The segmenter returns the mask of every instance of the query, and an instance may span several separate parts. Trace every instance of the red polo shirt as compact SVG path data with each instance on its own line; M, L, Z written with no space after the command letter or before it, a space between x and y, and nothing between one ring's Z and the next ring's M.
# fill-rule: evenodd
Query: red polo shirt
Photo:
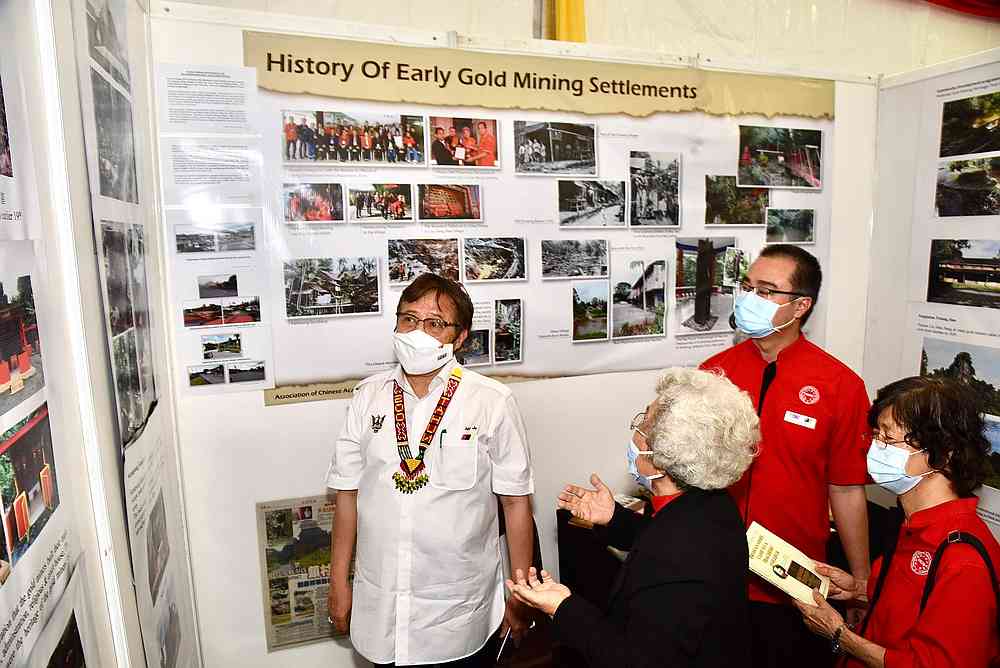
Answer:
M996 601L987 567L975 549L965 544L952 545L945 550L938 568L935 586L922 614L918 615L919 606L932 556L951 531L958 530L974 534L985 545L995 568L1000 567L1000 547L985 524L976 514L977 498L953 500L913 514L903 526L884 586L865 634L866 639L886 648L885 663L886 668L933 667L985 667L1000 654ZM870 598L883 563L881 558L875 561L868 588ZM843 665L858 668L863 664L849 658Z
M863 381L845 365L801 336L777 356L775 375L767 390L760 415L762 437L759 454L741 479L729 489L741 513L745 515L749 496L749 512L745 523L758 522L814 559L825 560L829 528L829 485L864 485L867 480L866 456L870 441L867 414L870 404ZM702 365L703 369L720 369L736 385L747 392L757 408L764 372L768 365L751 339L707 359ZM789 604L789 597L759 578L751 578L750 600Z

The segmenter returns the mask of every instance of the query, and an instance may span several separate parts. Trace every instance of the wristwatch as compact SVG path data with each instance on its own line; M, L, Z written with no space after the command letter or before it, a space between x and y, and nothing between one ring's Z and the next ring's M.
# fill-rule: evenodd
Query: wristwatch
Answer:
M834 633L831 639L831 650L833 654L838 655L842 653L842 649L841 645L840 640L842 633L846 626L847 625L842 624Z

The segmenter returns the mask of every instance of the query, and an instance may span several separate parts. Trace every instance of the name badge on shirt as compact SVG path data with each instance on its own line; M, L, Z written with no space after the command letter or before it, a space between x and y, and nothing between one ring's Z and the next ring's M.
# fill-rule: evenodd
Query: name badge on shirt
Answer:
M815 418L790 411L786 411L784 418L785 421L803 427L815 430L817 422Z

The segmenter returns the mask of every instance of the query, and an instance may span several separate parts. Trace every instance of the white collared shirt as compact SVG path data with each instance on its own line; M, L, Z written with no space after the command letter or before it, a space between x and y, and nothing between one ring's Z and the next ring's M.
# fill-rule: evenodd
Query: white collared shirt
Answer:
M340 490L357 489L358 525L351 633L354 648L371 662L413 665L447 662L468 656L478 651L503 620L504 600L496 494L517 496L533 494L533 475L522 416L508 387L467 369L424 458L429 484L409 495L396 490L391 476L401 470L393 419L393 380L403 389L411 456L417 457L419 442L452 370L458 365L453 361L442 369L432 381L427 396L418 400L399 368L371 376L357 386L328 471L327 487Z

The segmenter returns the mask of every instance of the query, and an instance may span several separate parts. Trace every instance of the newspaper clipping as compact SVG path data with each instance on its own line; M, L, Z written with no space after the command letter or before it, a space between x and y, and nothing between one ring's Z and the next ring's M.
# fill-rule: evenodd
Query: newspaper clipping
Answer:
M333 638L335 633L328 619L327 599L330 575L330 549L335 502L324 495L257 503L257 522L263 580L262 587L267 646L269 652Z
M818 590L822 596L827 597L830 579L815 572L815 562L803 553L769 531L754 521L747 532L749 552L749 567L751 571L796 599L811 605L815 605L811 590Z

